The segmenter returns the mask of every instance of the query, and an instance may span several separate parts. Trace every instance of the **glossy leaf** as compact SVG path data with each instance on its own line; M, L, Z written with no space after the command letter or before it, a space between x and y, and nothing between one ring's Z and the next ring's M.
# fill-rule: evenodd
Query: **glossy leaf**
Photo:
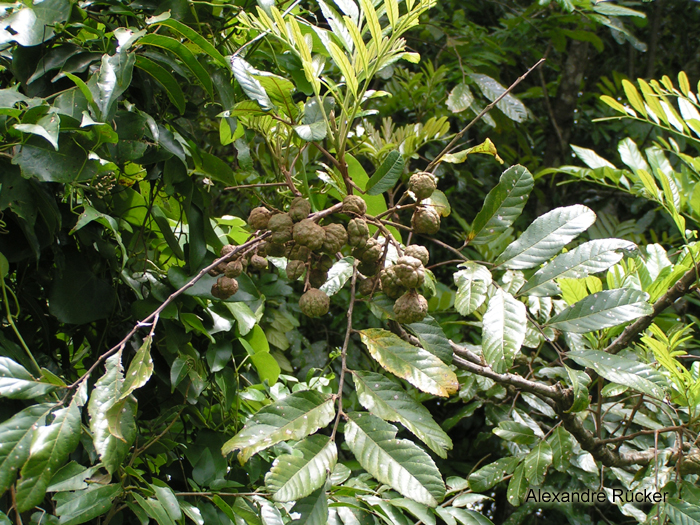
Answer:
M163 20L159 20L153 25L163 25L181 34L190 40L215 60L219 66L226 68L229 64L225 57L206 39L189 27L173 18L168 18Z
M222 452L227 454L236 450L240 450L238 457L242 464L255 454L260 451L282 441L294 439L301 439L328 425L335 415L333 399L328 399L315 391L301 391L290 395L267 406L258 411L238 434L223 445Z
M675 498L669 498L667 505L665 506L666 512L671 522L675 525L700 525L700 506Z
M35 380L32 376L24 367L7 357L0 356L0 397L5 397L13 399L29 399L44 395L56 389L56 386L49 383L40 382Z
M557 253L567 244L594 223L597 216L590 209L582 205L574 205L553 210L537 218L514 243L510 244L506 250L498 257L496 263L510 269L525 269L534 267L544 262Z
M505 440L520 444L531 445L539 440L532 429L526 425L515 421L501 421L497 427L493 429L493 433Z
M91 520L107 512L110 508L114 499L122 494L123 490L121 484L97 485L92 486L86 490L75 492L75 496L56 507L56 515L60 517L60 523L63 525L78 525Z
M507 499L510 504L514 506L519 506L526 491L529 486L529 481L525 475L524 463L520 463L515 469L507 487Z
M492 276L487 268L474 262L468 262L460 265L460 270L455 273L453 277L457 290L455 297L455 308L461 315L465 316L469 315L479 308L485 300L488 288L492 281Z
M509 93L504 96L496 105L507 117L516 122L523 122L528 118L528 113L527 109L521 101ZM472 73L468 76L478 85L482 92L489 100L494 101L507 90L502 85L492 78L483 74Z
M323 487L317 490L308 496L297 501L291 512L299 513L299 517L292 521L290 525L327 525L328 521L328 505L326 493Z
M620 250L631 250L637 247L634 243L620 239L599 239L590 241L579 246L568 252L558 256L534 274L519 291L519 294L528 295L542 295L546 296L555 295L559 290L554 281L560 278L580 279L605 270L618 263L624 255Z
M154 78L164 89L169 99L178 110L180 114L184 114L186 102L184 94L178 82L172 74L165 68L153 60L140 54L136 56L135 66L144 71Z
M647 301L648 294L634 289L616 289L602 291L588 296L568 307L548 321L546 325L560 330L578 333L584 333L616 326L622 323L627 322L652 313L653 309Z
M421 404L407 394L399 384L379 374L366 371L353 371L353 377L359 401L363 407L376 416L388 421L400 423L428 446L432 450L441 457L447 458L447 450L452 449L452 441L434 420L429 411Z
M526 306L515 299L508 293L498 288L489 300L482 324L482 347L484 358L497 374L506 372L512 364L515 356L519 351L524 341L527 325Z
M4 493L15 480L17 475L29 456L30 448L34 434L36 428L43 426L46 417L54 406L53 404L38 404L26 408L0 424L0 494Z
M337 293L345 286L352 276L355 259L352 257L345 257L335 262L328 272L328 276L327 280L319 289L324 292L329 296L335 295Z
M510 456L502 458L490 464L483 467L469 475L469 487L476 492L485 492L504 479L507 475L511 474L518 464L518 458Z
M411 345L394 334L382 329L366 329L359 332L362 340L375 360L387 370L401 378L406 380L420 390L439 396L446 397L456 392L459 386L457 378L453 371L438 358L424 349Z
M566 472L566 470L569 466L569 459L573 454L574 438L570 433L562 427L560 426L556 427L547 439L547 443L550 445L552 452L552 463L553 467L562 472Z
M112 119L115 111L118 98L124 93L131 83L133 69L135 62L135 54L120 51L112 55L103 55L99 71L91 77L87 84L92 94L93 99L100 111L99 120L104 122Z
M469 87L463 82L456 85L449 94L446 104L448 109L453 113L459 113L469 108L474 101L474 97Z
M445 487L439 471L430 457L418 447L410 441L396 438L397 428L369 414L353 413L348 415L348 422L345 428L345 438L350 449L365 470L374 476L377 480L390 486L406 497L434 508L445 495Z
M542 484L545 472L552 463L552 449L547 441L541 441L538 445L534 447L526 457L523 463L524 469L524 475L528 481L532 486L538 486Z
M379 195L392 188L403 172L404 166L404 162L403 157L399 151L393 149L387 156L380 166L372 176L367 183L365 190L369 195Z
M408 327L418 338L424 349L441 359L444 363L451 364L453 355L450 342L441 326L435 319L430 316L426 316L422 321L408 325Z
M310 495L314 491L324 486L328 472L332 471L337 461L337 451L335 443L326 436L320 435L314 435L306 438L295 445L293 454L283 454L276 458L269 472L265 477L265 483L273 495L273 500L283 502L297 500Z
M21 477L17 484L17 492L16 496L18 509L22 512L28 510L41 503L43 499L51 478L65 462L69 455L78 445L81 433L81 412L78 404L81 400L81 393L76 393L69 405L52 413L54 418L52 422L36 429L31 445L29 458L22 468Z
M139 45L149 45L165 49L175 54L195 76L210 96L213 96L213 87L210 75L206 71L202 65L197 60L195 56L184 44L173 38L157 34L148 34L139 40Z
M469 236L471 244L478 245L486 244L494 240L505 231L520 215L534 186L534 178L524 166L516 165L504 171L500 178L499 182L488 194L481 209L473 221Z
M664 399L664 389L658 385L665 382L663 375L646 364L621 356L596 350L580 350L567 353L568 357L580 365L595 370L599 375L612 382L629 387L658 399Z

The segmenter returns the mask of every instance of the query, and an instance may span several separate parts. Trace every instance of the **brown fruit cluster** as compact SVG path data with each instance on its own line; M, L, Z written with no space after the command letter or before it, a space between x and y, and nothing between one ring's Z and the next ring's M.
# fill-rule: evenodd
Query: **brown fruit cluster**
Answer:
M288 258L286 273L290 281L302 280L308 288L299 301L301 312L310 317L318 317L328 313L330 302L328 296L319 289L328 280L328 273L339 253L348 245L352 250L352 254L359 263L358 293L368 296L380 290L395 301L394 312L396 320L402 323L412 323L422 320L427 313L427 300L416 290L422 287L425 280L425 267L429 258L428 249L417 245L408 246L396 263L385 268L386 244L371 236L365 216L367 208L362 197L350 195L343 200L339 210L350 217L347 227L335 221L322 225L311 215L311 204L303 197L295 197L286 213L272 212L263 207L254 208L247 219L250 229L259 232L267 230L271 234L255 248L221 264L211 271L212 276L223 274L212 287L212 295L225 300L238 290L237 277L245 271L262 271L268 268L267 256ZM433 206L420 205L420 201L429 197L435 189L435 178L427 173L417 173L410 178L409 187L419 202L413 214L412 225L416 233L435 234L440 226L440 217ZM229 254L235 247L226 245L221 252L222 256Z

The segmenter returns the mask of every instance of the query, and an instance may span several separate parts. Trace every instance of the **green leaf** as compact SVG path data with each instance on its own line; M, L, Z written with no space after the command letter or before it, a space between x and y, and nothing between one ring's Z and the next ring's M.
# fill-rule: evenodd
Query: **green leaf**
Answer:
M244 60L237 56L232 59L231 64L233 75L246 95L251 99L257 102L263 110L267 111L273 109L274 105L261 83L252 75L257 71Z
M514 470L518 464L518 458L512 456L503 458L483 467L469 475L469 487L475 492L481 493L487 491L502 480Z
M523 122L528 118L528 113L527 109L521 101L509 93L504 96L496 105L507 117L516 122ZM493 102L507 90L494 79L486 75L482 74L473 73L469 75L479 87L484 95Z
M6 44L10 42L15 42L24 47L36 46L53 37L54 33L53 27L58 24L62 24L69 19L72 5L68 0L47 0L33 4L29 4L16 11L8 16L4 16L0 23L0 44Z
M501 163L503 163L502 159L498 156L496 147L491 140L487 138L483 143L477 145L464 150L459 151L455 153L449 153L444 155L441 159L444 162L456 164L465 162L469 155L476 153L488 154L492 156Z
M428 410L405 392L399 384L379 374L366 371L353 371L353 377L357 392L358 399L364 408L376 416L388 421L399 422L441 457L447 458L447 450L451 450L453 445L451 440L435 421Z
M382 329L368 329L359 331L362 341L367 347L373 358L388 371L407 381L420 390L439 396L446 397L457 392L459 385L457 378L453 371L438 358L425 350L412 345L392 333Z
M277 457L265 478L265 484L273 495L273 500L282 502L298 500L309 495L316 490L324 486L327 476L327 472L332 472L337 460L337 449L334 441L330 441L330 437L316 434L305 439L294 445L294 454L284 454Z
M465 316L469 315L479 308L485 300L488 288L492 281L492 275L486 267L470 261L459 265L460 270L456 272L453 276L454 281L458 289L455 298L455 308L461 315Z
M0 397L4 397L14 399L30 399L44 395L56 389L56 386L52 384L36 381L30 373L22 366L11 359L0 356Z
M124 93L131 83L133 69L135 62L135 54L120 51L113 55L103 55L99 71L92 75L86 84L92 93L92 97L99 110L99 119L102 123L112 119L115 112L117 99Z
M54 406L53 404L40 404L28 407L19 412L9 419L0 424L0 473L0 494L4 493L14 481L17 475L29 456L31 443L34 435L35 428L43 426L45 418Z
M45 140L33 137L23 144L12 160L13 164L19 165L22 171L22 176L26 178L35 178L40 181L66 183L77 182L90 179L96 175L99 165L97 161L89 159L86 151L73 141L72 138L63 134L59 139L59 150L55 151Z
M669 498L668 502L665 507L668 516L671 522L675 525L700 525L700 506L692 504L676 498Z
M478 245L488 244L509 228L520 215L534 186L534 178L524 166L516 165L504 171L498 184L490 191L485 200L482 208L474 219L469 237L471 244Z
M324 139L327 134L326 122L322 120L313 123L294 126L294 130L300 138L308 142L316 142Z
M165 49L175 54L190 70L208 93L210 97L213 97L213 87L210 75L206 71L203 66L199 63L194 55L184 44L173 38L156 34L148 34L139 40L139 45L149 45Z
M133 420L133 412L131 418L122 418L124 425L120 430L120 434L126 441L118 438L111 434L109 430L108 412L120 398L123 382L122 351L106 359L104 375L98 379L91 393L88 405L88 412L90 416L90 428L95 449L108 472L112 474L120 467L136 435L136 426Z
M161 503L161 502L156 499L152 498L145 499L135 492L133 496L141 508L147 513L149 517L156 521L157 525L175 525L175 523Z
M260 326L256 324L251 331L247 333L244 337L239 337L239 340L246 349L262 381L267 380L270 386L274 385L277 381L281 371L279 365L272 355L270 355L270 350L266 335Z
M24 512L31 509L42 502L51 478L58 470L77 446L80 440L81 430L81 411L79 406L82 396L78 391L68 406L53 412L54 419L50 424L36 428L32 442L29 458L22 468L21 477L17 484L17 491L16 495L18 510Z
M447 364L451 364L453 355L451 344L445 333L440 325L435 319L428 315L422 321L408 325L408 327L418 338L423 348L440 359Z
M484 358L496 373L504 373L511 367L515 356L519 351L524 341L527 324L526 306L501 289L497 289L489 301L482 323L482 349Z
M302 499L298 500L291 511L300 514L298 519L292 521L289 525L327 525L328 521L328 509L327 496L323 487Z
M370 195L379 195L390 189L392 189L402 173L404 168L404 162L403 157L400 152L396 150L392 150L387 156L380 166L368 181L364 190Z
M222 448L222 453L227 454L239 449L238 460L243 464L256 453L282 441L304 438L329 424L335 415L333 399L325 397L315 391L302 391L296 392L265 407L258 411L238 434L233 438L226 442Z
M534 267L544 262L557 253L567 244L595 222L596 216L593 211L582 205L574 205L553 210L537 218L514 243L510 244L506 250L498 257L496 264L512 269L525 269Z
M605 159L601 157L593 150L572 145L571 147L578 158L582 161L591 169L606 168L616 169L614 165Z
M581 279L593 274L606 270L619 262L624 255L619 250L631 250L637 247L634 243L619 239L600 239L587 242L566 253L560 255L535 273L518 292L519 295L551 296L561 292L554 281L561 278Z
M447 509L462 525L494 525L488 518L473 510L452 507Z
M133 391L140 388L146 384L152 375L154 367L150 351L152 339L149 334L143 342L130 364L123 383L121 395L119 397L119 401L126 399Z
M664 399L664 390L657 383L665 383L664 379L660 372L653 369L648 365L617 355L595 350L580 350L569 352L567 356L578 364L595 370L599 375L614 383L627 386L655 398Z
M552 464L554 468L562 472L566 472L570 465L569 460L573 453L574 441L573 436L561 426L555 428L547 439L547 443L550 445L552 452Z
M181 115L184 113L186 104L185 96L180 85L173 75L165 68L156 62L140 54L136 56L135 66L149 74L152 77L163 87L169 99L178 110Z
M390 486L406 497L434 508L445 496L445 487L439 471L430 456L410 441L396 438L397 428L370 414L350 413L345 429L345 438L350 449L365 470L374 476L377 480Z
M170 517L174 521L180 520L182 516L182 512L174 493L170 487L150 484L150 488L154 491L157 499L159 501ZM161 483L163 481L157 480Z
M184 24L172 18L168 18L163 20L159 20L153 24L156 25L163 25L168 27L181 34L190 40L216 61L218 65L225 68L229 68L229 63L226 59L208 40L192 29Z
M426 525L436 525L436 518L434 513L426 506L406 498L394 498L388 500L388 503L397 508L408 510L415 517Z
M122 494L123 490L121 484L111 484L107 485L95 485L85 490L73 493L75 496L62 503L57 505L55 513L59 516L61 525L79 525L95 518L107 512L110 508L114 499Z
M585 333L615 326L638 318L642 316L651 314L653 310L647 301L648 294L634 289L616 289L602 291L588 296L570 306L551 318L546 324L559 330L577 333Z
M513 473L513 475L509 482L507 490L507 501L513 506L519 506L526 491L529 485L529 481L523 472L525 471L524 462L516 467Z
M505 440L520 444L531 445L537 442L539 438L535 436L534 432L531 428L524 424L513 421L501 421L497 427L493 429L493 433Z
M582 411L588 408L590 402L589 397L589 392L587 387L590 382L590 377L585 372L577 371L565 366L568 377L573 390L574 400L568 412L574 413Z
M469 88L465 83L461 82L454 87L448 96L446 104L448 109L453 113L459 113L469 108L474 101L474 97Z
M523 462L524 471L524 475L530 485L535 486L541 485L544 479L545 472L552 463L552 449L548 442L542 440L537 446L532 449Z
M327 280L319 289L325 292L329 297L338 293L352 276L355 258L353 257L345 257L335 262L328 272L328 276Z
M15 129L25 133L28 133L40 136L44 138L58 151L58 139L60 128L60 116L54 112L43 117L36 122L36 124L19 124L15 125Z

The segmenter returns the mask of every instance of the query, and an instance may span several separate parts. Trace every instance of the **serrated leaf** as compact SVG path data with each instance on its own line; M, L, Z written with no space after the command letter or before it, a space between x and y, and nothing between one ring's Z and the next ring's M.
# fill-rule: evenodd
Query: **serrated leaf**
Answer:
M550 296L553 289L559 291L554 280L562 278L580 279L605 270L620 262L623 256L620 250L631 250L636 247L635 243L619 239L599 239L587 242L566 253L560 255L544 266L533 275L520 290L518 294L527 295L539 295Z
M528 113L526 108L522 102L511 94L506 94L496 105L507 117L516 122L523 122L527 119ZM472 80L474 80L486 97L493 102L506 91L506 88L494 79L486 75L474 73L469 75Z
M151 357L150 350L152 339L149 334L143 342L130 364L122 385L122 391L118 400L121 401L125 399L135 390L145 385L150 378L153 372L153 362Z
M471 489L475 492L484 492L490 489L508 475L511 474L518 464L518 458L512 456L503 458L483 467L469 475L468 482Z
M379 481L390 486L406 497L434 508L445 496L445 487L439 471L430 456L410 441L396 438L397 428L370 414L350 413L345 429L346 443L364 469L371 474Z
M29 456L31 443L34 435L35 428L42 426L45 418L54 406L53 404L40 404L27 407L9 419L0 424L0 494L4 493L15 480L17 475Z
M675 498L669 498L667 505L665 506L666 512L671 521L675 525L700 525L700 506Z
M53 413L54 419L50 424L38 427L34 433L30 449L30 454L21 471L21 477L17 484L17 491L16 496L18 509L21 513L29 510L42 502L51 478L63 464L79 443L81 432L81 413L79 404L82 400L82 395L76 394L69 405Z
M550 445L552 453L552 464L554 468L562 472L566 472L566 470L569 466L569 462L568 458L572 456L574 443L573 436L561 426L556 427L547 439L547 443Z
M435 395L445 397L457 392L459 385L457 378L453 371L437 357L422 348L415 347L392 333L382 329L372 329L360 330L361 340L367 347L373 358L388 371L407 381L420 390Z
M648 295L644 292L633 289L617 289L613 290L605 290L588 296L570 306L551 318L546 324L559 330L577 333L584 333L616 326L622 323L627 322L652 313L653 309L647 301Z
M548 442L542 440L537 446L532 449L523 462L524 470L524 475L530 485L535 486L541 485L544 479L545 472L552 463L552 449Z
M482 323L482 349L484 358L496 373L504 373L511 367L515 356L519 351L524 341L527 325L526 306L515 299L508 293L498 288L489 301Z
M501 421L498 426L493 429L493 433L505 440L520 444L529 445L536 443L539 439L531 428L524 424L513 421Z
M47 383L36 381L30 373L22 366L9 358L0 356L0 397L5 397L13 399L29 399L44 395L56 389L57 386Z
M448 96L446 104L448 109L453 113L459 113L469 108L474 101L474 97L469 88L465 83L461 82L454 87Z
M485 300L488 287L492 283L492 278L491 274L487 268L474 262L469 262L459 265L460 270L456 272L453 276L454 281L458 288L455 297L455 308L463 316L469 315L481 306Z
M300 517L292 521L290 525L327 525L328 519L328 509L327 496L323 487L302 499L297 501L291 512L299 513Z
M98 379L91 393L88 405L88 412L90 416L90 428L95 449L108 472L112 474L118 469L130 447L131 442L135 438L136 428L133 422L133 413L130 420L131 424L124 427L120 433L126 440L118 439L109 431L108 410L113 407L121 395L123 382L122 351L106 359L105 368L105 374Z
M76 491L74 497L56 507L55 514L59 516L61 525L78 525L91 520L107 512L112 505L112 501L117 497L122 494L123 490L121 484L111 484L107 485L95 485L83 491Z
M333 399L325 397L315 391L302 391L296 392L265 407L258 411L238 434L224 444L221 452L225 455L235 450L240 450L238 457L242 465L254 454L279 442L294 439L299 440L313 433L329 424L335 415Z
M452 361L453 354L450 342L439 323L435 319L430 316L426 316L422 321L408 325L408 327L418 338L424 349L441 359L445 363L450 364Z
M378 417L391 422L399 422L407 429L420 439L432 450L441 457L447 458L447 450L451 450L453 445L451 440L435 421L428 410L405 392L399 384L379 374L366 371L353 371L353 377L359 401L365 409Z
M404 162L403 157L399 151L393 149L387 156L380 166L368 181L364 190L370 195L379 195L394 187L398 179L403 172L404 166Z
M307 496L325 484L327 473L332 471L337 461L337 449L335 443L327 436L315 435L302 440L294 446L295 453L281 455L276 458L269 472L265 477L265 483L272 493L275 501L283 502L297 500Z
M498 257L496 264L512 269L523 269L532 268L546 261L557 253L567 244L581 233L589 228L596 221L596 214L584 205L575 205L567 207L557 208L537 218L514 243L510 244L506 250Z
M481 209L473 221L470 234L471 244L478 245L486 244L494 240L506 230L520 215L534 186L534 178L524 166L516 165L504 171L500 178L499 182L488 194Z
M578 364L595 370L598 374L611 382L627 386L655 398L664 399L664 390L657 383L665 382L660 372L653 369L648 365L617 355L595 350L581 350L569 352L567 356Z

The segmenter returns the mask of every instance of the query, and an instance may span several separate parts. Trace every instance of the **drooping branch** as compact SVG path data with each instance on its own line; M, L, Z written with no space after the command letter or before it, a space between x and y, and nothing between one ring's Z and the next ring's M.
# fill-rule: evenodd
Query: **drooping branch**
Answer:
M651 325L655 317L674 304L676 300L689 293L700 271L700 262L698 264L686 272L676 284L672 287L660 298L654 303L652 313L639 318L634 322L625 328L623 332L610 344L604 349L605 353L616 354L626 347L638 337L647 328Z

